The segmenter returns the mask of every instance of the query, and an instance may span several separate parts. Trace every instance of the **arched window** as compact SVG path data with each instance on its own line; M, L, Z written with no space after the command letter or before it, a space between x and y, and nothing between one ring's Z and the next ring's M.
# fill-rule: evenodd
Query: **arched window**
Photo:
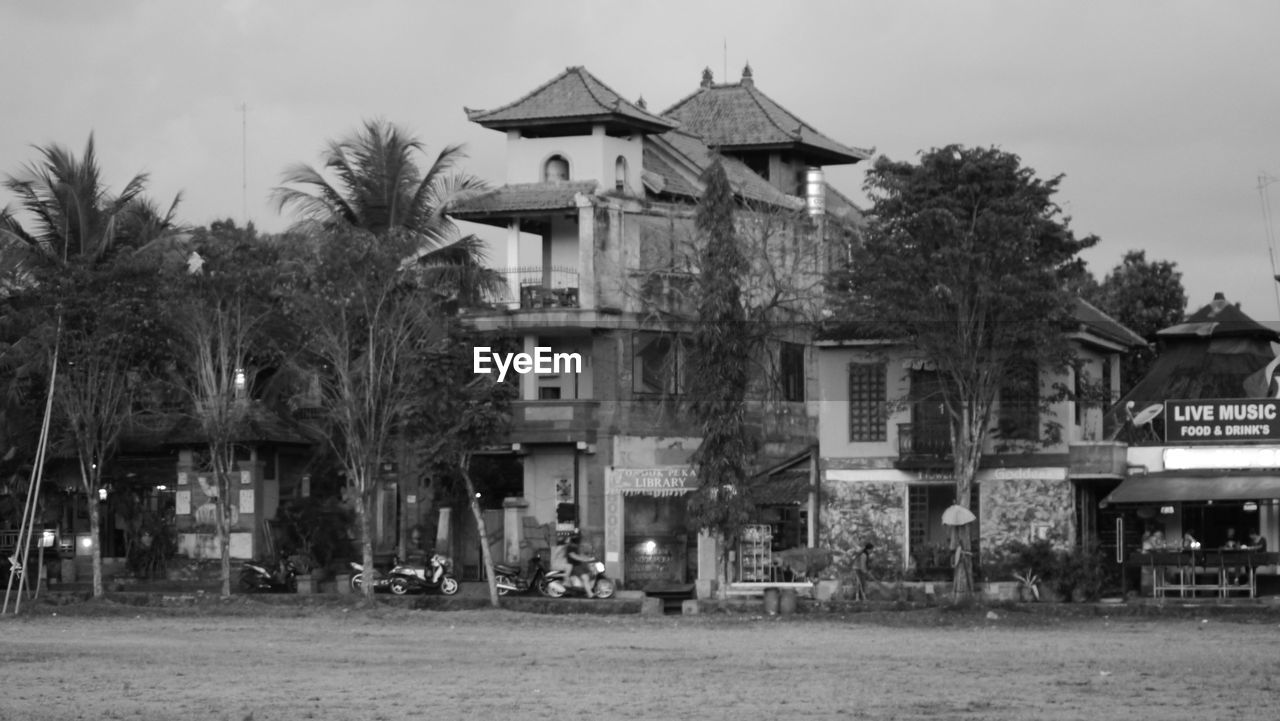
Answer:
M547 159L544 165L544 181L552 182L559 181L568 181L570 178L570 170L568 161L562 155L554 155Z
M624 156L619 155L615 162L615 186L616 190L621 191L625 190L627 177L627 162Z

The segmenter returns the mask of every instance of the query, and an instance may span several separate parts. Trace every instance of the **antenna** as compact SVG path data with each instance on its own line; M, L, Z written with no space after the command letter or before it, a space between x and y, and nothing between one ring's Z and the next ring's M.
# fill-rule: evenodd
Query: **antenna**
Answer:
M727 35L723 40L723 57L722 74L723 82L728 83L727 62Z
M241 102L241 223L248 229L248 102Z
M1280 181L1279 179L1261 171L1257 178L1258 182L1257 188L1260 196L1265 227L1265 235L1268 247L1273 283L1272 287L1275 294L1278 314L1280 312L1280 277L1277 273L1275 254L1275 238L1272 214L1268 188L1272 184Z

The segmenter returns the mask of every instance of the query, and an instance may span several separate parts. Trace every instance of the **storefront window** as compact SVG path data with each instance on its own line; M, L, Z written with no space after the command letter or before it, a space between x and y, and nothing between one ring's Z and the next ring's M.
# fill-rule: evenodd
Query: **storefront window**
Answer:
M683 496L660 497L638 495L627 497L624 510L625 576L627 588L652 589L691 583L690 568L697 567L688 559L691 553L696 553L696 539L688 531L686 514L687 498Z

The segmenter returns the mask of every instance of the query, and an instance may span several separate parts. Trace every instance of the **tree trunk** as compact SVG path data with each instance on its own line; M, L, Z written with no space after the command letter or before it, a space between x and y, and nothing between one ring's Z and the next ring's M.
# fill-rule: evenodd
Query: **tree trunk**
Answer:
M363 569L362 590L366 600L372 602L374 591L374 583L373 546L370 527L370 500L364 491L353 489L358 500L356 509L359 520L362 551L362 565Z
M99 598L104 595L102 572L102 555L100 539L100 506L98 494L95 490L88 494L88 499L90 522L90 535L93 542L92 569L92 589L93 597Z
M489 590L491 604L495 609L500 607L499 596L497 590L494 566L483 516L477 500L473 482L469 474L470 454L464 453L461 460L460 471L463 477L468 497L468 502L476 522L481 543L482 560Z
M728 599L728 580L731 576L729 566L729 550L728 545L722 533L715 533L712 537L717 547L717 556L718 560L716 572L716 583L717 587L716 594L717 599L723 601Z
M955 503L966 510L970 510L971 490L981 454L981 437L978 433L971 410L967 408L962 411L958 431L953 439L956 496ZM953 572L953 595L957 598L967 598L973 591L972 555L969 529L966 525L951 527L951 541Z
M229 524L229 485L226 469L218 469L215 461L215 486L219 496L216 500L216 517L217 539L220 550L221 572L221 594L223 598L229 598L231 594L230 580L231 576L229 550L229 537L230 533Z

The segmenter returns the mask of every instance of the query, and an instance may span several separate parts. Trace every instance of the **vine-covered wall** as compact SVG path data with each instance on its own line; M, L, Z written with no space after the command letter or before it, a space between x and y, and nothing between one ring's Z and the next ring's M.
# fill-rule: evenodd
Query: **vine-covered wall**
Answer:
M851 569L854 557L867 542L875 545L869 566L880 573L901 571L905 533L905 484L891 482L854 482L824 480L822 486L819 538L819 546L835 551L834 566L838 575L847 574Z
M1014 541L1027 542L1035 539L1035 534L1041 533L1057 546L1065 548L1074 542L1074 496L1070 480L1022 479L984 480L979 486L981 514L980 523L981 548L985 561Z

